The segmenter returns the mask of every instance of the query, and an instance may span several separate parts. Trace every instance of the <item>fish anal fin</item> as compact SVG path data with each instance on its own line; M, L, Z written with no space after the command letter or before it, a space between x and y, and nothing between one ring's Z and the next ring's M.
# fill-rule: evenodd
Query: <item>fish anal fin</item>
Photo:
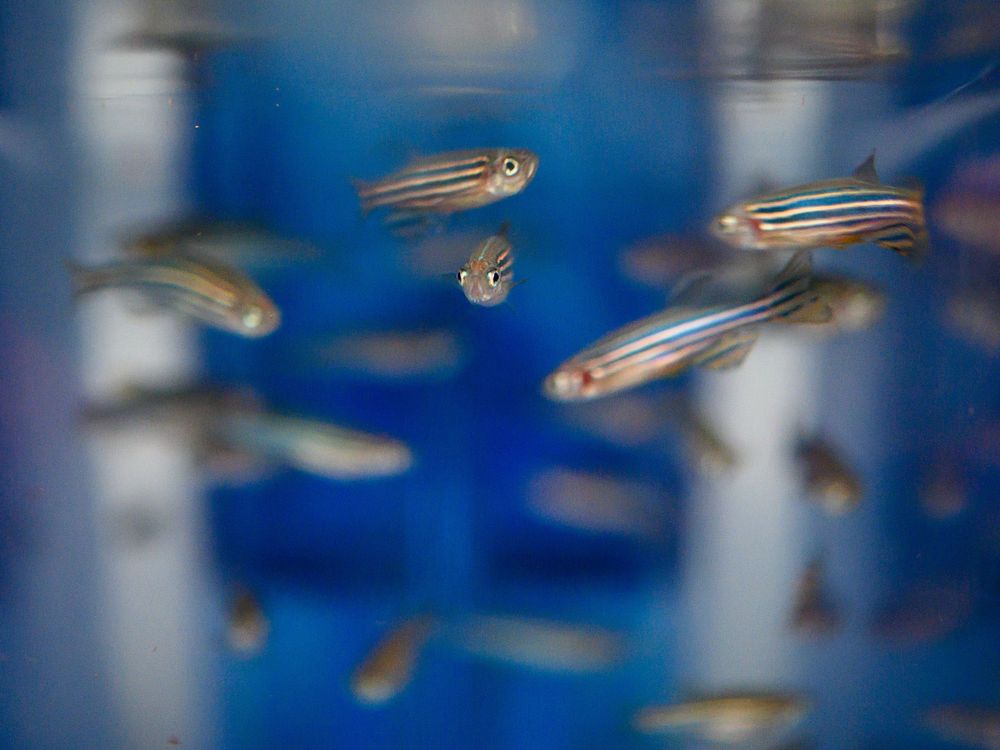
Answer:
M746 334L734 338L730 337L724 339L703 356L698 359L697 364L705 369L724 370L732 369L740 366L746 358L756 342L758 338L756 334Z
M873 150L864 162L863 162L853 171L852 176L856 179L865 182L875 184L880 184L881 182L875 167L875 151Z
M833 318L833 311L821 295L816 297L790 312L775 319L775 322L794 324L818 324L829 323Z
M836 248L843 248L858 243L862 241L862 237L855 235L845 235L834 239L830 243L830 245Z

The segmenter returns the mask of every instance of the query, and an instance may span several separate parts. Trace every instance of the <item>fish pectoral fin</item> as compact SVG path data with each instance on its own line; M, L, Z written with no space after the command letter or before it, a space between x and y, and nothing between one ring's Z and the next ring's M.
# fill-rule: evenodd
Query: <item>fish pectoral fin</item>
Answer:
M876 171L875 164L875 151L873 150L864 162L863 162L853 171L852 176L858 180L874 184L882 184Z
M773 319L777 323L812 324L818 324L829 323L833 318L833 311L822 296L817 296L789 312Z
M698 365L707 369L722 370L732 369L740 366L746 358L758 338L758 334L748 334L733 338L726 338L718 345L713 347L704 355L697 360Z

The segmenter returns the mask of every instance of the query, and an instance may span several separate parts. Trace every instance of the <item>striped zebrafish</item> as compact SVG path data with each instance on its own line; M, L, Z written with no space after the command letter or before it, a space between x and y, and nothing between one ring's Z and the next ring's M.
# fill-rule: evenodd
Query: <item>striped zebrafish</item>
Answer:
M632 388L662 377L675 375L695 365L716 369L727 369L740 365L755 342L761 325L771 321L789 323L819 323L831 320L831 310L811 282L811 261L807 251L796 253L765 294L742 304L712 304L698 299L694 285L681 295L676 305L609 334L567 361L545 379L544 390L549 398L562 401L591 399Z
M154 302L188 315L214 327L247 337L261 337L274 331L280 325L280 312L267 295L247 276L233 268L219 264L178 256L167 256L154 258L115 261L92 267L69 266L76 296L113 288L135 291Z
M504 223L498 232L481 243L458 272L457 279L467 298L472 303L484 306L495 306L505 301L511 288L516 285L513 281L513 258L511 245L507 238L508 225Z
M525 149L486 149L446 153L413 161L406 167L382 179L368 183L356 180L354 184L364 212L386 207L393 211L388 220L394 222L413 216L432 214L448 214L489 204L520 192L534 177L538 164L538 156Z
M715 219L712 226L713 234L734 247L753 250L810 249L826 246L841 248L855 243L871 241L906 256L918 259L927 251L928 238L924 220L923 190L894 187L882 184L875 170L874 153L848 177L811 183L768 194L734 205Z

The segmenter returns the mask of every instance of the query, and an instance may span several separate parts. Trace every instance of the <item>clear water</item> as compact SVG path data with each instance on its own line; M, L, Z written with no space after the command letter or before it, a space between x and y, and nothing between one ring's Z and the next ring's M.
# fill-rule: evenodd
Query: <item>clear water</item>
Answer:
M701 747L694 739L642 735L630 726L635 710L692 695L737 689L786 691L810 697L811 711L792 731L744 747L955 748L925 724L926 710L948 704L1000 707L999 393L996 353L946 322L952 299L997 291L996 254L941 229L938 208L956 194L955 172L1000 156L1000 18L995 3L705 3L313 2L201 5L106 2L1 4L0 119L3 262L0 266L0 499L0 742L4 747L457 748ZM819 339L786 330L765 336L738 371L688 374L637 391L688 397L741 456L739 468L720 478L694 470L677 429L664 422L641 445L621 446L595 436L540 393L545 375L603 333L662 308L669 288L640 283L621 273L621 251L653 235L703 236L713 214L764 184L784 185L846 175L873 150L884 181L924 185L933 247L920 267L871 244L813 253L818 270L847 273L885 290L886 312L872 329ZM283 327L267 339L245 340L107 299L74 306L62 260L109 258L120 233L188 214L251 221L318 247L320 259L256 269L255 278L282 309ZM413 447L415 467L397 478L345 484L284 468L224 486L200 466L189 436L150 421L109 439L80 428L80 406L130 385L206 382L251 387L270 407L395 436ZM450 218L420 242L401 241L360 209L350 179L379 177L415 155L489 146L529 147L540 156L539 174L520 196ZM539 473L557 466L616 478L653 493L661 525L648 534L593 533L538 518L528 504ZM463 618L476 613L562 622L614 635L623 650L609 662L556 669L545 645L541 665L486 657L454 644ZM310 364L306 343L325 337L401 329L448 329L459 337L462 362L440 377L386 380L361 371ZM436 612L448 632L430 641L407 687L384 706L361 705L350 691L351 674L401 617ZM474 308L443 274L506 219L524 284L500 308ZM832 517L804 492L791 447L801 430L823 433L865 486L858 509ZM838 625L811 636L789 626L801 574L817 558ZM258 652L247 657L227 646L227 611L236 585L253 591L270 626ZM922 501L944 455L952 460L962 509L942 520ZM999 208L996 163L984 193ZM975 318L996 336L1000 313Z

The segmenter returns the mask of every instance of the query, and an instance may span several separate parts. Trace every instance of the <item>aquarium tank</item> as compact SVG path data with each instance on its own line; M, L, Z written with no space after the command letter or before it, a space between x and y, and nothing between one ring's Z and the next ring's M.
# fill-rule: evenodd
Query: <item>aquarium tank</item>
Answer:
M280 748L571 750L674 748L933 750L1000 747L1000 5L994 0L338 0L24 0L0 4L0 747L222 750Z

